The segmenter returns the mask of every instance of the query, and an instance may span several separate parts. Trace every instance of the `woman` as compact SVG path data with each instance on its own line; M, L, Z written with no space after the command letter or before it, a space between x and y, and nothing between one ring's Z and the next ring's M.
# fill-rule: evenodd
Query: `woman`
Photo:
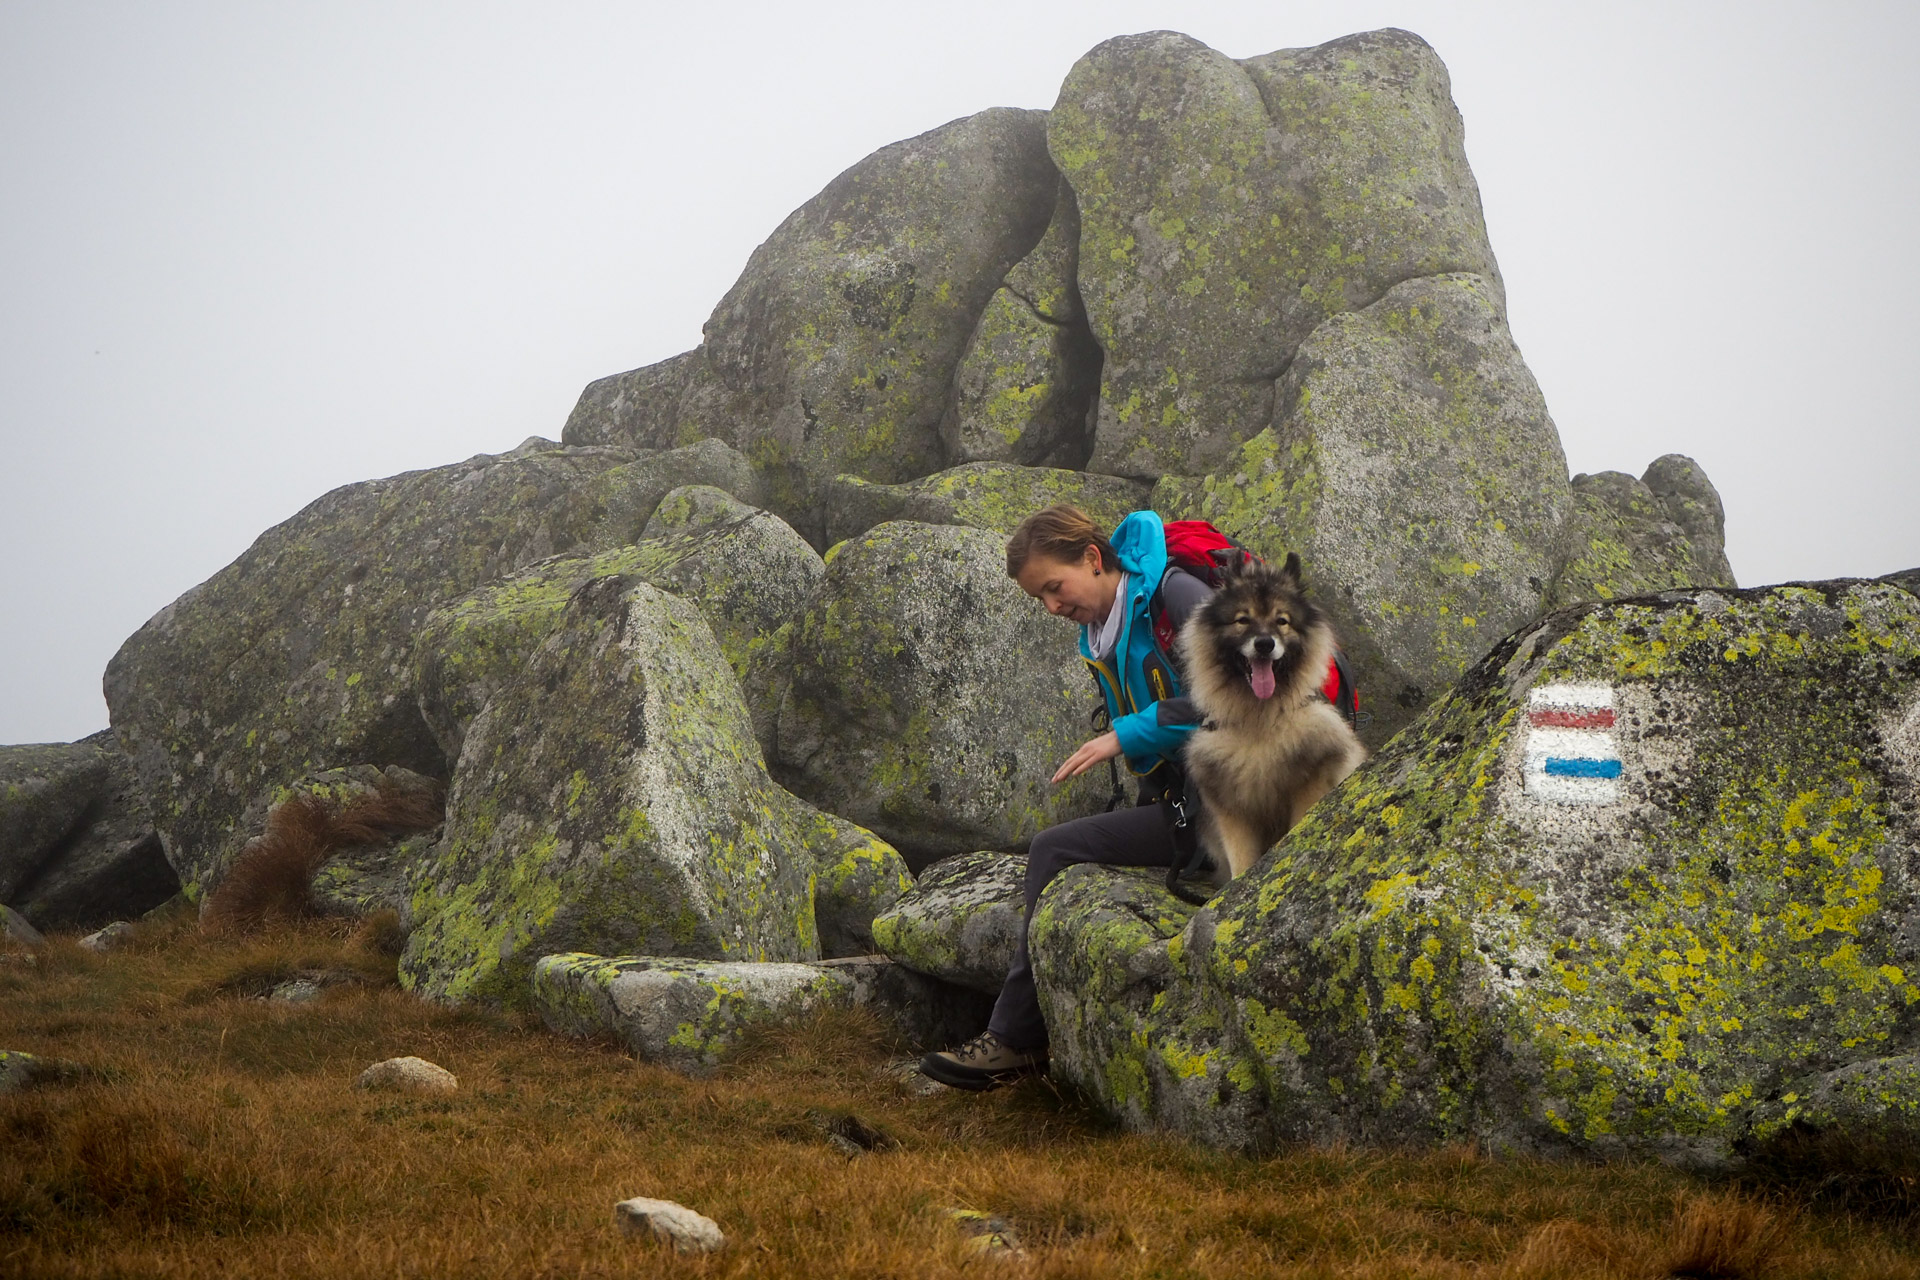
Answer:
M1176 853L1158 801L1176 772L1181 746L1196 722L1169 657L1156 645L1152 612L1157 607L1176 630L1211 593L1206 583L1176 567L1169 570L1162 520L1152 510L1130 513L1109 538L1079 509L1061 504L1036 513L1021 524L1007 545L1007 574L1054 615L1081 624L1080 650L1099 680L1111 727L1076 750L1052 776L1055 786L1120 756L1141 780L1136 805L1064 823L1037 834L1030 845L1025 881L1025 913L1017 950L986 1032L956 1049L927 1054L921 1072L950 1086L981 1091L1045 1067L1048 1039L1029 963L1026 927L1042 889L1066 866L1087 862L1126 866L1171 866Z

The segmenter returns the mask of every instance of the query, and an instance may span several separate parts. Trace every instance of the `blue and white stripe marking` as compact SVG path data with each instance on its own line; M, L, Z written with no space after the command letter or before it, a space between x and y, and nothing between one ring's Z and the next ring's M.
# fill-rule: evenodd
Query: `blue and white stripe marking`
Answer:
M1523 770L1528 795L1560 804L1605 804L1619 800L1623 765L1613 730L1616 723L1613 688L1600 684L1556 684L1539 687L1529 693L1528 724Z

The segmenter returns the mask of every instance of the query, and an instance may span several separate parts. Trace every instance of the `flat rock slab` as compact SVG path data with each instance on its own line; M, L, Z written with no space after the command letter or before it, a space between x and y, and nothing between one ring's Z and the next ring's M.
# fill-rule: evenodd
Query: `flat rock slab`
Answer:
M550 1028L573 1035L614 1034L644 1059L691 1073L704 1073L723 1059L749 1028L797 1018L821 1007L852 1007L857 989L852 977L818 964L767 962L708 962L661 957L605 957L573 953L547 956L533 968L533 1002Z
M452 1093L458 1090L458 1080L455 1074L433 1063L415 1056L391 1058L369 1066L357 1079L355 1087L370 1090L386 1090L428 1093Z
M83 949L98 953L103 953L120 948L133 937L134 926L128 921L116 921L82 938L78 944Z
M977 852L944 859L926 868L910 891L874 921L874 938L888 957L911 970L989 994L998 994L1016 952L1024 911L1025 855Z
M675 1202L641 1197L620 1202L615 1207L616 1220L628 1236L647 1236L672 1245L678 1253L694 1254L715 1252L725 1248L727 1241L718 1224L708 1217Z

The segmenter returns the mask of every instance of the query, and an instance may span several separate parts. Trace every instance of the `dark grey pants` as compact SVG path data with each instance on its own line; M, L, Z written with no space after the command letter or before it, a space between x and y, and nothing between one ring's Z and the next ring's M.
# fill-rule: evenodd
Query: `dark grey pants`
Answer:
M1049 1038L1039 1007L1029 956L1026 932L1038 899L1045 886L1066 867L1084 862L1123 866L1171 866L1175 854L1159 804L1150 804L1074 820L1042 831L1031 842L1025 878L1025 912L1016 953L989 1023L989 1030L1012 1049L1029 1050L1044 1048Z

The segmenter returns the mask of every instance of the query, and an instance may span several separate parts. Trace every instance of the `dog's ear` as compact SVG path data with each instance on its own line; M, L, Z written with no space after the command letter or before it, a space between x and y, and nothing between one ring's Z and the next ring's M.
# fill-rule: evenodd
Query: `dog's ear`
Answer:
M1290 581L1293 587L1299 588L1301 584L1301 561L1298 553L1290 551L1281 571L1282 577Z

